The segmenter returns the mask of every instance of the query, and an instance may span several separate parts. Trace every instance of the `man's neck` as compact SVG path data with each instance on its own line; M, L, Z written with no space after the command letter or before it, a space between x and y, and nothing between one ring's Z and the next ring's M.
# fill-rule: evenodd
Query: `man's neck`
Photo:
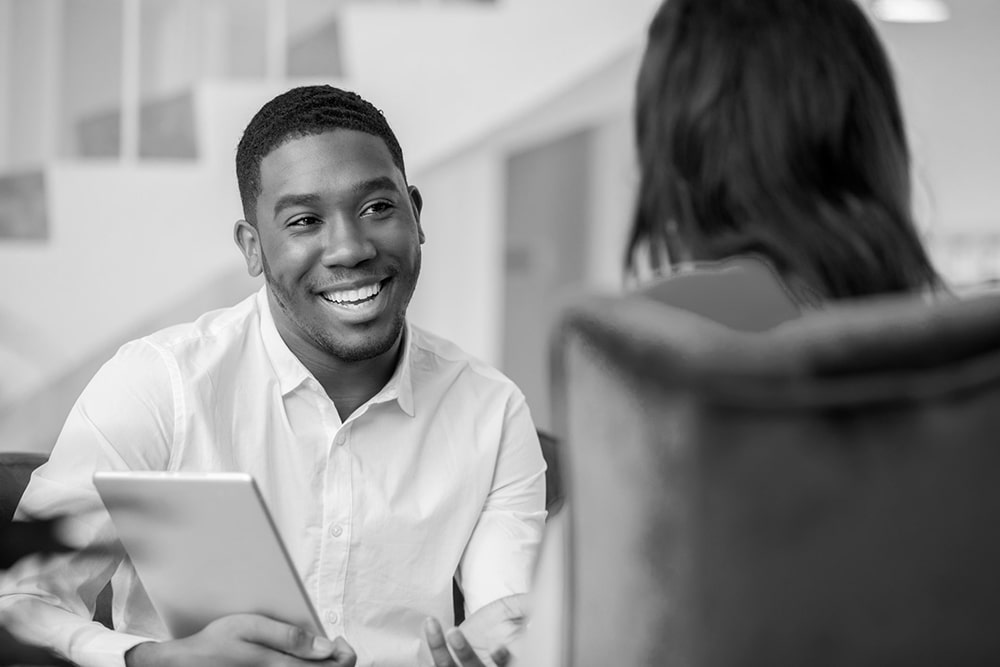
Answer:
M391 348L378 356L360 361L347 361L322 353L293 336L286 336L279 327L279 332L291 351L318 381L335 405L342 421L346 420L354 411L373 397L387 384L395 371L401 356L403 333L402 331Z
M371 359L340 365L337 369L323 368L309 368L334 403L343 422L356 410L381 391L389 381L397 367L401 352L401 343L403 336L402 332L388 352Z

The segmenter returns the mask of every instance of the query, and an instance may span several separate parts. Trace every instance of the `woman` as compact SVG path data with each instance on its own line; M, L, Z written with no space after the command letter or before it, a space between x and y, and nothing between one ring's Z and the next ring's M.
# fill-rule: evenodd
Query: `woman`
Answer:
M638 79L635 119L641 178L637 205L626 255L627 269L637 276L645 264L655 272L720 261L695 274L729 272L728 280L663 281L646 290L650 296L709 314L723 313L727 289L738 285L774 314L758 318L761 325L804 307L817 306L828 300L935 289L941 284L913 227L910 194L910 159L900 106L886 54L865 15L853 0L670 0L661 6L649 29L648 43ZM708 304L698 304L703 290Z
M897 94L884 49L855 0L665 0L652 21L637 86L636 133L641 175L638 200L626 255L626 268L638 278L646 268L658 273L669 267L670 275L644 288L644 294L740 329L765 330L827 301L872 295L936 290L941 284L915 231L911 213L909 153ZM522 664L543 665L558 639L558 603L538 595ZM435 622L428 623L427 636L435 667L478 667L483 664L457 628L445 634ZM553 557L561 516L548 526L535 588L558 578L561 563ZM501 647L491 655L497 665L507 664L511 654Z

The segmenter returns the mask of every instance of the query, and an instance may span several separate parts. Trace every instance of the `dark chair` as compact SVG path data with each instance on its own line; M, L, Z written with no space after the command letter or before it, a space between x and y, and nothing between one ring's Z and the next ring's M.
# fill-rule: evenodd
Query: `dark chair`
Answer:
M560 458L559 443L555 437L549 433L542 431L538 431L539 439L543 457L547 465L546 474L546 496L545 503L549 518L557 513L561 507L564 499L563 486L560 471Z
M33 470L42 464L47 460L47 455L40 453L8 452L0 452L0 525L10 522Z
M40 530L27 532L20 531L14 536L9 527L18 503L33 470L47 459L45 454L14 452L0 452L0 568L34 549L34 545L46 548L53 542L47 526L39 526ZM0 626L0 665L69 665L44 650L22 644Z
M567 311L554 344L554 406L558 436L571 444L563 450L567 500L563 513L568 535L563 574L568 594L564 664L584 667L609 664L706 667L731 666L1000 664L1000 530L1000 295L927 305L916 299L869 301L811 314L763 334L739 333L690 313L638 298L595 298Z
M18 504L33 471L47 460L47 455L42 453L0 452L0 532L10 524ZM112 627L111 612L111 587L109 583L102 590L97 599L94 619L108 627ZM8 544L13 550L21 550L26 545Z
M0 452L0 570L7 568L26 556L37 553L49 553L66 549L56 537L56 523L51 521L15 522L11 521L17 506L33 470L47 459L44 454L13 452Z

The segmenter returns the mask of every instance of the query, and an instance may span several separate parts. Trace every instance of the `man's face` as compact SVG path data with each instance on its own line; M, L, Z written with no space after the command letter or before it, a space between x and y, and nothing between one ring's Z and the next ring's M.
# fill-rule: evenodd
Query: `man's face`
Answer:
M260 168L260 194L256 203L256 227L243 220L236 225L236 238L245 256L251 276L264 272L278 329L293 350L315 352L346 362L369 359L389 351L400 335L406 310L419 274L423 236L419 218L422 202L417 188L408 188L383 139L360 131L340 129L288 141L263 158Z

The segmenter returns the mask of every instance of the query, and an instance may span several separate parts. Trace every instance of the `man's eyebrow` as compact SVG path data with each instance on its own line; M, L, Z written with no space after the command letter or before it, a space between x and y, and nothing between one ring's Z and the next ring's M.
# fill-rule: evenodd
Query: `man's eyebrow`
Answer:
M355 196L362 195L378 190L392 190L399 193L399 189L395 180L387 176L380 176L358 182L350 188Z
M281 211L286 208L299 206L307 208L316 206L320 203L321 198L318 194L310 193L300 194L294 193L290 193L282 196L276 201L273 210L275 217Z

